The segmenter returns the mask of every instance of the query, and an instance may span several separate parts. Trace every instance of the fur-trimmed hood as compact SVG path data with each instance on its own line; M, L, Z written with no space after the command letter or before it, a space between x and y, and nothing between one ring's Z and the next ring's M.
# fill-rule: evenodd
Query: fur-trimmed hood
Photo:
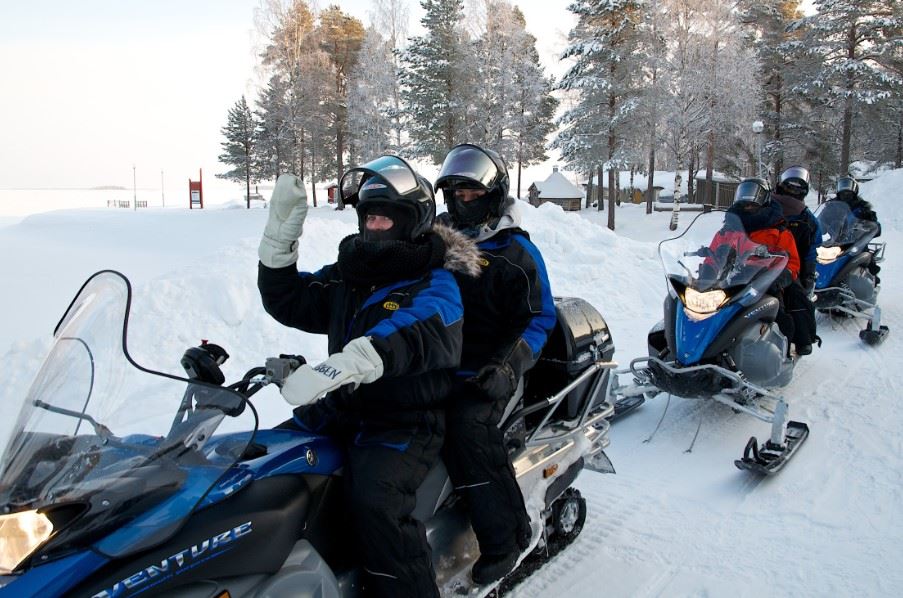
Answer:
M480 265L480 252L474 241L462 233L442 223L435 222L432 229L443 241L447 248L445 256L444 268L452 272L457 272L476 279L482 271Z

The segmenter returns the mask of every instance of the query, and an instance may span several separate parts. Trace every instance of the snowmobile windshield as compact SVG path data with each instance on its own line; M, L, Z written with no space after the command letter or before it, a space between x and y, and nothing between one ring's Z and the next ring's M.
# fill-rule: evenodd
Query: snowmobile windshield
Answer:
M839 200L832 200L825 203L818 209L816 214L823 234L822 247L839 247L844 250L853 249L857 251L863 250L876 235L878 230L878 223L861 219L855 216L846 202Z
M728 302L732 296L738 296L745 290L755 296L763 294L786 266L788 258L784 252L771 252L767 247L752 240L746 234L738 217L728 212L713 211L698 215L684 233L675 238L662 241L659 245L659 253L666 276L676 291L682 295L688 288L703 294L709 291L722 291L722 302Z
M132 291L125 276L106 270L93 275L80 290L55 330L53 344L27 395L0 462L0 507L5 517L44 515L53 529L43 543L29 554L47 555L92 545L95 550L115 558L150 548L171 536L237 459L250 439L256 420L242 396L233 391L145 369L134 361L125 344ZM226 452L213 432L219 428L246 431L230 436L232 444ZM8 526L0 526L0 536L6 535ZM152 355L153 346L143 351Z

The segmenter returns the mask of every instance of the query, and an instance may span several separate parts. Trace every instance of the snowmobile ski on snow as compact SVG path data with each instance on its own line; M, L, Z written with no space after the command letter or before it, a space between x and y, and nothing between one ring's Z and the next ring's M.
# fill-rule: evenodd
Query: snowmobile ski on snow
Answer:
M102 598L137 596L222 597L357 596L363 592L343 494L343 450L332 438L289 429L260 429L252 397L266 385L277 383L304 361L300 356L281 356L249 370L241 380L227 385L220 366L229 356L223 348L208 342L188 349L180 360L187 377L157 372L139 365L128 351L127 334L132 292L128 279L116 271L100 271L84 284L55 329L53 346L26 397L0 465L0 596L83 596ZM424 521L442 594L480 596L508 588L578 536L586 516L586 502L572 484L584 468L614 473L606 454L611 406L607 401L614 347L606 325L597 311L581 299L557 299L558 322L544 354L511 404L504 426L518 480L532 519L533 536L520 568L490 587L474 587L468 573L478 554L475 537L442 465L437 465L418 490L415 516Z
M698 215L683 234L660 243L658 250L668 284L668 294L664 302L664 317L648 333L648 356L633 359L628 368L616 371L611 386L611 401L629 411L641 399L650 399L663 393L688 399L711 399L771 424L769 439L760 445L755 437L750 438L742 457L734 462L738 468L770 475L780 470L807 438L809 431L807 424L788 420L788 402L777 390L790 382L797 356L790 353L790 343L777 324L779 300L767 292L785 267L789 257L782 253L773 253L747 236L737 216L717 210Z

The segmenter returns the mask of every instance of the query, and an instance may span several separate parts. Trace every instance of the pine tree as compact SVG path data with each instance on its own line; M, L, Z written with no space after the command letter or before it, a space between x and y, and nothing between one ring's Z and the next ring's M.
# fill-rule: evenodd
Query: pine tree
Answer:
M400 89L400 59L402 47L406 40L409 22L409 12L406 0L374 0L374 11L371 18L374 28L384 36L391 55L390 63L393 75L392 97L390 105L382 109L391 124L391 141L390 148L395 152L400 154L406 151L407 140L405 135L407 118L406 113L403 107Z
M291 171L292 159L292 119L288 104L288 87L279 75L274 75L270 79L266 89L262 91L257 103L260 108L254 113L259 122L256 144L258 150L259 172L262 178L277 178L280 174Z
M428 157L438 164L451 146L466 140L468 104L466 100L467 94L475 87L477 74L468 68L468 56L471 52L462 26L463 12L462 0L422 0L421 5L426 13L420 21L427 33L410 39L408 48L401 55L402 100L410 118L409 131L412 142L411 153L415 156Z
M388 41L382 38L375 28L371 27L367 29L357 65L349 81L348 98L349 156L352 163L360 163L388 151L393 145L393 135L396 131L396 122L393 117L396 86L396 74L392 63L393 53Z
M363 42L365 30L360 20L343 12L338 6L333 5L321 12L316 33L320 48L328 58L332 73L332 82L324 107L327 111L334 138L336 184L344 172L345 141L347 134L347 98L349 77L357 62L360 49Z
M215 175L216 177L239 182L244 180L246 184L246 197L247 207L250 208L250 186L252 181L256 183L259 179L255 164L256 158L255 137L256 121L243 95L229 111L227 124L220 130L227 140L222 143L223 152L218 158L220 162L233 167L228 172Z
M805 63L798 60L793 51L800 33L788 30L793 23L802 17L799 0L741 0L741 20L749 33L749 39L755 47L761 70L759 76L764 91L762 117L770 138L763 152L763 162L774 163L774 170L777 174L784 169L785 141L789 135L793 144L793 131L798 128L794 125L801 120L804 103L804 98L792 91L805 67ZM798 151L791 151L791 155L798 154Z
M896 0L815 0L817 13L798 22L805 34L801 50L805 53L819 58L819 67L797 85L797 91L809 95L818 96L842 114L839 160L839 174L846 174L850 164L854 117L861 106L884 102L898 94L903 84L903 76L896 67L900 50L900 32L903 27L903 16Z
M559 122L563 126L553 145L561 149L564 160L580 169L603 160L609 176L609 199L614 198L617 169L627 164L624 144L626 123L632 120L641 94L641 69L644 59L641 39L643 24L647 18L646 7L642 0L575 0L568 8L578 16L578 23L568 36L570 44L562 56L576 61L559 83L559 89L577 92L579 96L576 106L566 111ZM609 214L609 227L614 228L613 214Z

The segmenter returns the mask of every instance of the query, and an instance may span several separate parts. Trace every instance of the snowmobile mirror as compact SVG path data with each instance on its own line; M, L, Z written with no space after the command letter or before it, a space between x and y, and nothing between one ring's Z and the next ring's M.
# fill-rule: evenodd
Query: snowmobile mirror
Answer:
M202 346L187 348L180 361L189 378L216 385L221 385L225 382L225 378L219 366L227 360L228 354L218 345L202 342Z

